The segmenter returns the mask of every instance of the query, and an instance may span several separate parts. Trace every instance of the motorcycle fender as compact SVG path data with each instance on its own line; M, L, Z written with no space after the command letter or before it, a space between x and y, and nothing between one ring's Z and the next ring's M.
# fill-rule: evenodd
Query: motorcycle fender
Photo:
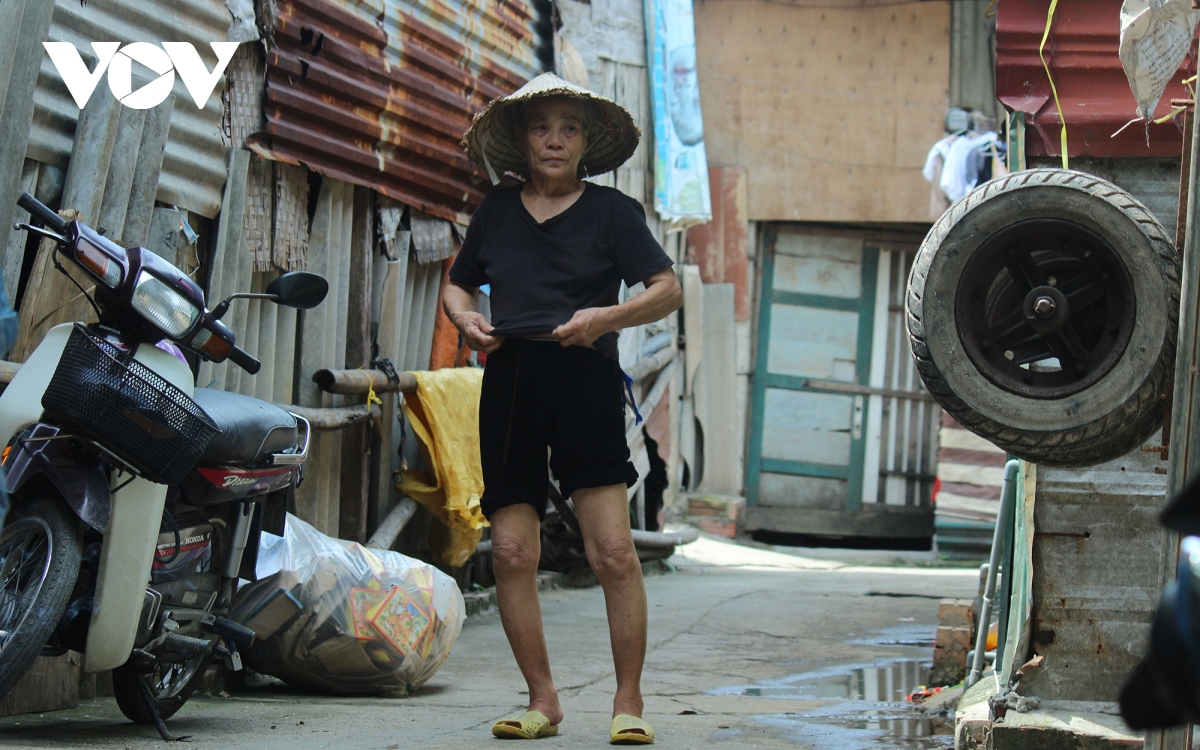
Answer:
M111 507L111 496L106 471L100 462L91 452L79 450L64 440L46 440L59 434L59 428L53 425L38 423L31 428L26 440L13 448L6 466L6 477L10 493L19 493L33 478L42 477L50 483L60 496L88 526L102 533L106 532L109 524Z
M0 445L7 444L16 433L41 419L43 409L41 403L45 391L58 365L72 328L72 324L62 324L52 328L47 332L42 341L17 372L0 397L0 441Z
M145 591L148 585L168 487L138 477L113 496L109 527L102 544L95 596L95 603L89 628L83 667L85 672L94 673L115 668L126 662L133 647L143 606ZM192 373L185 363L156 347L140 346L136 355L139 360L190 396L193 391ZM126 477L115 477L114 482L125 482Z

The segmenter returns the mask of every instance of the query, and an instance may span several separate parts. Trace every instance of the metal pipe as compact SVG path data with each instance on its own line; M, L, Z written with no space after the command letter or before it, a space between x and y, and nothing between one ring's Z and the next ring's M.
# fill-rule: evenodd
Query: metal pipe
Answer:
M1017 505L1015 501L1017 489L1014 483L1013 491L1014 499L1007 508L1007 513L1001 521L1004 526L1004 533L999 575L999 591L994 598L997 603L997 611L998 633L995 664L1002 664L1009 645L1006 638L1011 614L1011 601L1015 583L1013 573L1015 558L1015 533Z
M244 502L237 505L235 521L230 533L230 548L223 565L220 574L226 578L237 578L239 573L244 552L247 545L251 529L254 510L253 504Z
M968 689L981 678L984 667L984 656L991 612L992 601L995 594L997 571L1004 544L1004 531L1007 509L1015 504L1016 490L1016 479L1019 463L1016 459L1006 462L1001 504L997 517L990 557L988 575L977 624L977 635L972 666L964 685Z
M677 352L674 347L670 346L659 351L652 356L640 359L628 369L627 373L632 380L639 382L663 369L675 358Z

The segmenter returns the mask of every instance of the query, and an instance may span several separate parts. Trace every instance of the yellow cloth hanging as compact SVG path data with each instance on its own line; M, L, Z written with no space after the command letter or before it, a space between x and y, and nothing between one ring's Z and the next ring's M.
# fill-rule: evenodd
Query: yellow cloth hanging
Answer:
M427 508L439 522L431 528L429 539L435 561L455 567L465 564L478 545L487 522L481 511L480 500L483 490L479 440L479 405L483 371L477 368L462 367L412 373L417 380L417 393L404 398L403 407L415 434L419 438L425 463L432 476L412 470L404 471L397 489Z

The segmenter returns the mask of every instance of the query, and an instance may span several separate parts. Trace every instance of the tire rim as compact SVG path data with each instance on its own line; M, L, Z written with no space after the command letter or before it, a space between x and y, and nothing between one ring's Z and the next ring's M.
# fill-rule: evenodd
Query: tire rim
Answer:
M177 697L196 673L200 660L193 659L182 663L159 663L153 671L143 676L146 681L152 695L160 702L168 701Z
M1134 329L1136 307L1131 276L1117 251L1096 233L1079 224L1059 219L1037 219L1015 223L983 242L964 266L955 297L955 323L959 339L970 361L987 380L1010 393L1033 399L1060 399L1088 389L1112 371L1127 348Z
M6 527L0 537L0 635L0 654L15 634L21 630L37 599L48 576L54 551L52 531L43 519L34 517L19 520Z

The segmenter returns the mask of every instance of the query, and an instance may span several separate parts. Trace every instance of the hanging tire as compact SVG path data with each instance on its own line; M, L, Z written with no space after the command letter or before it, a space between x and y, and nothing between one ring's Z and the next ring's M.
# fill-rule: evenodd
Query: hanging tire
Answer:
M927 389L950 415L968 429L1015 456L1046 465L1083 466L1116 458L1139 446L1162 425L1165 396L1172 387L1179 304L1178 256L1165 229L1143 204L1114 184L1084 173L1053 169L1022 171L988 182L954 204L936 223L923 242L912 267L906 299L908 331L913 358Z
M187 701L203 680L210 659L208 655L177 663L158 663L151 672L139 671L127 665L113 670L113 684L114 696L120 710L129 720L139 724L154 724L154 717L142 694L138 681L144 682L155 701L159 716L165 721L175 714Z
M6 695L17 683L34 661L51 636L66 608L79 571L82 553L81 534L78 519L59 499L43 498L18 505L10 514L0 536L0 696Z

